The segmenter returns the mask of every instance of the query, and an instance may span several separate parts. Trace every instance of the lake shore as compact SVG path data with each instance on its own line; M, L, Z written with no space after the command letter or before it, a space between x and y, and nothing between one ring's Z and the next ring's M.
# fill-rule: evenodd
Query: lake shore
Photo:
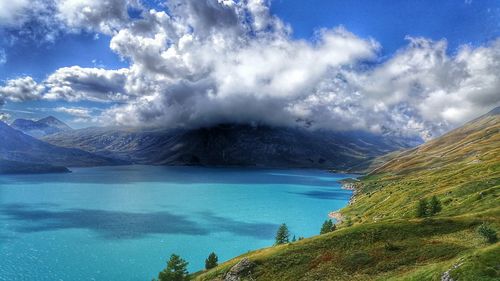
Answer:
M341 183L341 188L345 190L349 190L353 191L353 192L349 200L348 205L352 205L355 201L355 197L357 193L357 188L356 190L357 185L360 181L357 179L351 178L347 178L349 179L344 179L339 181L340 185ZM342 209L338 209L340 210L330 212L328 215L329 218L335 220L335 224L341 224L344 219L344 218L343 214L339 211Z

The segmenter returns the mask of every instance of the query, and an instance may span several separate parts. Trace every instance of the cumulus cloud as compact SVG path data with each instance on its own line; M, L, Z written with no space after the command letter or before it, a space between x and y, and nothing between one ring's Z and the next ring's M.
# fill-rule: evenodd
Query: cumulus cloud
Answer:
M76 66L59 69L48 77L44 83L48 90L44 95L44 99L55 100L60 99L73 102L83 100L101 102L122 101L128 98L124 88L128 73L128 69L111 70L107 70L100 68L84 68Z
M8 80L4 86L0 87L0 104L3 104L3 101L9 101L18 102L34 100L40 99L42 94L44 90L44 86L37 83L33 78L28 76L19 78L16 79Z
M235 2L231 1L204 1L198 5L191 1L173 2L168 6L172 14L151 10L143 20L135 22L129 27L121 30L113 37L110 46L115 52L132 61L127 86L129 92L140 93L140 97L123 106L114 108L105 113L105 117L112 122L140 125L144 123L167 126L204 126L222 122L246 122L288 125L295 123L301 116L291 111L288 105L312 93L322 79L337 69L352 66L360 61L374 59L379 46L375 41L358 37L342 28L319 31L314 42L290 39L288 27L272 15L262 1Z
M0 105L6 101L19 102L34 100L62 100L70 102L87 101L110 103L111 102L121 102L126 100L130 97L125 88L128 73L129 69L107 70L100 68L84 68L77 66L60 68L43 81L39 83L29 76L8 80L4 86L0 87Z
M85 1L79 0L56 0L56 4L58 13L57 17L71 29L78 31L83 29L84 30L92 32L99 32L107 34L112 34L119 29L125 26L129 20L128 9L132 8L141 9L140 4L134 0L108 0L104 1L100 0L89 0Z
M95 68L68 67L59 69L37 85L43 89L33 91L33 97L54 100L111 102L111 106L99 116L101 122L107 124L172 127L198 127L230 122L293 126L339 130L368 130L374 132L410 135L417 134L425 138L432 137L500 105L500 71L500 39L479 47L464 46L451 56L445 40L434 41L423 38L407 37L408 45L387 59L378 55L380 47L375 40L358 36L341 27L318 30L313 40L293 40L291 28L271 13L266 0L233 1L229 0L171 0L166 3L166 11L151 10L142 12L141 19L128 19L127 8L138 4L129 0L93 1L59 0L56 7L60 18L71 29L88 29L113 35L110 45L112 50L130 63L127 69L110 70ZM8 80L4 88L20 88ZM6 98L8 90L0 90L0 97ZM72 110L73 115L89 113Z

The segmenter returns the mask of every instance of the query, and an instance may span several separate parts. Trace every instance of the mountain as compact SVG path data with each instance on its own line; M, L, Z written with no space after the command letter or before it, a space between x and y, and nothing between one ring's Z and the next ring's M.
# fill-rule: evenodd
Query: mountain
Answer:
M52 116L49 116L44 118L37 121L30 120L24 119L17 119L12 122L11 127L12 127L34 137L40 138L40 137L60 132L73 130L68 125L63 122Z
M497 109L419 147L379 158L377 168L368 175L345 184L350 188L354 188L356 192L349 205L334 215L341 220L335 231L296 242L254 251L228 261L211 270L195 273L190 277L194 280L233 280L234 275L242 280L427 280L500 280L500 242L489 242L478 232L479 226L486 225L494 231L500 231L500 109ZM430 200L435 195L443 210L423 218L417 217L417 207L421 199ZM291 233L298 236L302 233Z
M65 173L70 172L66 167L49 165L47 164L39 164L19 162L0 159L0 174L30 174L53 173Z
M271 167L295 167L334 168L338 170L359 170L367 166L368 162L375 157L398 149L407 148L418 143L418 140L386 137L364 132L344 132L312 131L304 129L276 128L266 126L220 125L215 127L190 130L164 130L148 131L102 128L92 128L62 132L44 137L43 140L58 146L77 148L108 157L113 157L141 164L170 165L248 166Z
M124 162L109 158L92 154L78 149L63 148L44 142L15 129L0 121L0 159L28 163L34 163L47 165L64 166L73 166L71 167L82 166L114 165Z

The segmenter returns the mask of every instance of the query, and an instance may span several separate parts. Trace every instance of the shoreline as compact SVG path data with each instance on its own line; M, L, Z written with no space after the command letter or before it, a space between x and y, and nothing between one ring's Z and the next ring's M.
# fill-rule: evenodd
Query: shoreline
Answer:
M356 184L360 182L360 180L353 178L348 178L338 181L341 185L341 189L354 191L353 192L348 202L347 206L353 205L355 201L355 197L357 193ZM329 212L328 217L335 220L335 225L340 224L343 222L344 218L343 214L340 211L341 209L338 210Z

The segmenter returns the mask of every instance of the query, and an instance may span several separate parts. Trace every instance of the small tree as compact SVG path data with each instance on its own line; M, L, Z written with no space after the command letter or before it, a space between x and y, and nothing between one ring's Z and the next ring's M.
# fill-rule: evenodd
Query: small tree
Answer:
M349 227L353 225L352 219L350 217L346 217L344 222L346 226L347 226Z
M483 236L488 243L495 243L497 240L497 234L495 230L492 227L485 223L483 223L478 227L477 232L482 236Z
M297 240L295 235L293 235L293 237L291 241L292 242L296 242Z
M429 213L430 215L434 215L438 213L442 210L441 202L440 201L437 197L438 196L433 196L430 201L429 206Z
M218 256L213 252L212 252L205 261L205 267L207 270L210 269L215 268L218 264Z
M420 199L417 205L417 209L416 211L417 217L426 217L428 214L428 203L426 199Z
M327 220L326 220L323 224L320 231L320 234L323 234L331 232L335 230L336 228L331 219Z
M287 225L283 223L279 228L276 235L275 241L275 245L277 245L289 243L289 231Z
M164 270L159 273L158 280L161 281L188 281L188 274L187 267L188 263L179 256L175 254L172 254L168 262L167 261L167 266Z

